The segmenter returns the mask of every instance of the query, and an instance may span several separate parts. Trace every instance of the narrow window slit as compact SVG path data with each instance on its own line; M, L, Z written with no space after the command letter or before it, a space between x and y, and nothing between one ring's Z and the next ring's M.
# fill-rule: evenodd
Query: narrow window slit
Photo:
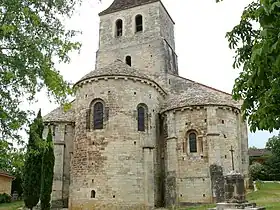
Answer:
M116 22L116 36L118 37L122 36L123 32L123 21L120 19L119 18Z
M136 27L136 32L140 32L143 31L143 19L142 15L138 15L135 17Z
M91 192L91 198L95 198L96 197L96 193L93 189Z
M126 64L130 66L131 66L132 62L131 64L131 56L126 56Z
M189 143L190 153L196 153L197 151L197 137L195 133L190 133L189 136Z

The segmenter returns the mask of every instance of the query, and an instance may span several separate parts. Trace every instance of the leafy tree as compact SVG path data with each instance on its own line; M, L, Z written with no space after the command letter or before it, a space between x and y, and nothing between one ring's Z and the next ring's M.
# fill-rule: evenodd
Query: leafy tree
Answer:
M272 136L274 137L269 138L266 144L266 149L267 149L273 153L271 154L277 155L275 156L280 156L280 133L276 136Z
M6 141L0 141L0 169L1 169L13 175L21 175L24 162L24 148L22 148L18 149L13 147L13 144Z
M265 166L268 176L269 180L280 180L280 134L276 135L278 136L274 136L268 139L268 141L266 144L266 149L268 149L272 154L265 162L264 166Z
M41 171L42 161L42 136L44 127L42 118L40 110L33 123L30 125L29 140L27 147L27 152L24 167L23 185L24 197L25 206L31 209L36 206L39 200L40 196Z
M54 167L55 158L53 148L52 133L50 127L49 129L45 147L44 148L44 152L42 160L42 172L41 191L41 195L40 199L41 203L40 202L41 208L43 210L49 210L50 208L50 203L52 190Z
M265 169L267 174L267 180L270 181L280 181L280 157L273 154L270 158L268 158L264 164Z
M248 118L251 131L262 130L271 130L280 128L280 56L280 41L279 37L280 31L280 0L255 0L244 9L240 22L229 32L226 35L229 42L229 48L235 50L235 60L233 64L234 68L242 67L242 71L236 80L233 90L233 95L236 100L243 99L242 110L244 114L244 118ZM223 0L215 0L218 2Z
M77 31L66 29L62 20L71 17L77 4L82 0L34 0L30 1L18 0L1 0L0 9L0 106L0 140L19 138L17 134L18 129L25 125L28 119L29 111L21 109L19 106L22 100L26 99L31 102L34 101L35 94L44 88L47 92L49 96L59 103L67 103L67 95L72 93L70 86L62 77L55 65L55 62L69 62L70 59L68 55L70 51L79 49L80 43L72 41L77 34Z
M7 141L0 141L0 170L2 170L14 176L15 178L12 182L12 192L17 191L18 195L21 196L23 190L22 189L22 179L24 162L25 156L25 152L24 148L19 148L21 149L14 148L12 143L8 143Z

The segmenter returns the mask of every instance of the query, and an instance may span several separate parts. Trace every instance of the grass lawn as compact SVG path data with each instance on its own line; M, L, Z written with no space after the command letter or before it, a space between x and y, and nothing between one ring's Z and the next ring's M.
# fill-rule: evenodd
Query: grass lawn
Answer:
M204 205L190 207L177 209L180 210L207 210L208 208L215 207L215 205L213 204L208 204L210 205Z
M24 205L23 201L17 201L10 203L0 204L0 210L17 210L19 208L24 206Z
M278 183L262 183L258 182L257 185L258 191L249 193L247 194L246 199L250 202L258 203L257 204L257 206L261 206L266 207L266 210L280 210L280 184ZM201 206L191 207L180 209L181 210L206 210L211 207L215 207L215 205L205 205Z
M257 184L257 188L260 189L256 192L249 193L247 196L247 198L250 202L254 202L257 203L258 206L262 206L266 207L267 210L279 210L280 208L280 184L278 183L262 183L258 182Z
M278 183L262 183L258 182L257 185L258 191L249 193L246 198L248 201L257 203L258 206L261 206L266 207L266 210L280 210L280 184ZM0 210L16 210L21 207L23 206L23 201L17 201L12 203L4 204L0 204ZM213 207L216 205L203 205L201 206L196 206L192 207L182 208L179 210L206 210L211 207Z

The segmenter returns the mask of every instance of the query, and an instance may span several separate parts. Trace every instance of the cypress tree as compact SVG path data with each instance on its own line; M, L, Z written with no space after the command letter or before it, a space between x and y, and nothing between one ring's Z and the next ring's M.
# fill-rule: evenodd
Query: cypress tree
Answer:
M41 203L41 210L49 210L50 208L50 204L52 188L53 181L54 167L55 158L53 148L52 133L50 127L49 128L48 134L44 150L44 152L42 160L42 174L41 191L41 195L40 199Z
M42 155L41 148L43 131L44 127L42 118L40 109L37 115L30 127L29 135L29 139L28 143L27 148L26 158L24 166L23 183L24 202L26 207L32 210L34 206L36 206L39 201L40 195L41 172L42 159Z

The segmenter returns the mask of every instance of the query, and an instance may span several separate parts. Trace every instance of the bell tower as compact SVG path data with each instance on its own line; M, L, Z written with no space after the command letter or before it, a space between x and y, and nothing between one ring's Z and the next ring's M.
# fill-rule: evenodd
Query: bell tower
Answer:
M160 0L114 0L114 2L105 10L100 13L99 49L97 53L96 65L96 69L101 68L113 62L118 58L127 64L146 73L157 75L164 73L178 74L177 60L177 56L175 52L174 31L174 22L168 13L166 9Z

